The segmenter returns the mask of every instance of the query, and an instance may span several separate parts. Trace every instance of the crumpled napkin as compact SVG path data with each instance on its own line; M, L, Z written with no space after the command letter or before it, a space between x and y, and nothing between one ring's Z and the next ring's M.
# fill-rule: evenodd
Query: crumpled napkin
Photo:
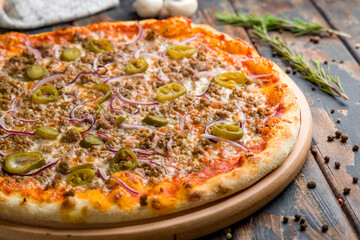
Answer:
M91 15L109 8L114 7L120 4L120 0L5 0L3 9L0 6L0 27L4 28L19 29L28 29L37 28L42 26L55 24L57 23L70 21L79 18Z

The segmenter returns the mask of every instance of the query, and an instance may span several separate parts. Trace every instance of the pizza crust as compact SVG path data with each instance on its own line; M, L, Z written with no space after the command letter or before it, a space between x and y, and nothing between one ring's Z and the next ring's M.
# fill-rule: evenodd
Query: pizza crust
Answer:
M8 196L0 192L0 217L3 219L26 224L54 227L66 227L75 228L94 227L92 226L100 227L104 224L110 223L119 224L119 223L151 218L161 215L173 213L202 205L225 197L249 187L258 181L280 165L287 157L295 144L300 127L300 109L293 91L287 86L283 103L286 110L282 118L288 120L279 122L275 127L276 133L275 137L270 139L265 150L251 158L251 166L244 166L235 169L225 174L218 175L208 180L203 184L185 190L185 198L176 202L176 207L165 211L154 211L149 205L155 199L149 198L147 207L136 206L131 210L122 210L115 206L113 206L105 212L100 211L92 207L88 200L72 198L75 203L74 207L68 206L62 202L48 203L39 203L30 199L24 201L23 197L15 195ZM209 32L215 35L224 36L228 40L234 40L229 36L220 32L207 25L200 25L192 24L193 28ZM274 63L274 68L280 75L280 82L288 85L290 78ZM233 41L241 41L241 44L245 44L251 48L250 54L255 57L259 56L255 49L241 39L236 39ZM148 24L158 21L153 19L140 21L143 24ZM129 22L118 22L109 24L121 24L132 25L135 21ZM38 35L46 35L46 33L42 33ZM77 27L72 28L75 32Z

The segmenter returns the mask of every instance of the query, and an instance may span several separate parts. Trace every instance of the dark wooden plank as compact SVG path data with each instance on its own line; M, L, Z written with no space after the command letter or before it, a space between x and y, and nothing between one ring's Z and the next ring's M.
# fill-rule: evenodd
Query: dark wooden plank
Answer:
M360 158L358 154L353 154L350 146L360 140L360 129L358 129L356 124L360 114L358 93L360 80L358 73L360 68L357 62L343 44L337 37L326 39L321 39L320 44L316 45L309 42L307 36L295 38L287 33L282 34L274 33L274 36L278 35L286 41L294 51L304 54L307 59L316 59L322 62L327 60L332 69L331 72L339 75L346 93L350 98L349 102L333 98L317 90L311 91L312 84L305 81L297 75L292 75L292 77L304 92L313 110L314 118L314 143L320 152L320 156L329 155L333 162L328 167L327 171L321 168L327 179L332 187L334 194L338 195L345 186L351 185L351 179L355 174L360 172L360 167L355 160ZM273 1L267 4L262 1L246 1L234 0L235 9L255 12L260 15L269 12L279 15L284 14L290 18L297 17L326 25L326 22L311 2L306 0L279 1ZM358 186L354 185L351 193L345 198L349 207L344 209L351 222L359 235L360 197L358 190ZM327 141L327 135L332 134L333 136L335 130L333 124L338 128L349 135L349 140L347 144L343 145L330 145ZM264 55L271 58L271 52L266 45L261 44L258 50ZM341 161L342 167L338 170L334 170L334 161ZM334 123L339 116L342 120L340 124ZM329 113L332 108L337 109L333 115ZM318 116L325 116L330 121L325 121ZM319 166L324 163L318 158L317 158ZM339 64L339 60L344 60L343 64ZM272 59L278 61L277 57ZM335 62L331 61L335 58Z
M360 65L360 2L356 0L339 1L319 0L311 0L314 5L322 15L327 21L329 25L333 28L347 33L353 36L350 38L340 37L340 38L357 61Z

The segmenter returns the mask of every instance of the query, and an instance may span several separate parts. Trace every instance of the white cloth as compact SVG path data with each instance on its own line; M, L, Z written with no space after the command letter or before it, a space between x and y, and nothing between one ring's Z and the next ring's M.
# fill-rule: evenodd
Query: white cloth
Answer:
M120 1L118 0L5 0L4 10L0 6L0 27L4 28L19 29L29 29L69 21L94 14L112 7L119 5Z

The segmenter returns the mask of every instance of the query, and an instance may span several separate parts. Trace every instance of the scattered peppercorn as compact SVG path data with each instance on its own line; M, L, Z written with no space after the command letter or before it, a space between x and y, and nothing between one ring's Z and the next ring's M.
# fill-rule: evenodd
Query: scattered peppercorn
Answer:
M328 64L328 60L327 62L325 59L324 64Z
M340 60L340 62L338 63L343 64L344 62L344 60Z
M331 109L330 113L331 111L332 115L335 111L335 109Z
M326 224L322 225L321 230L322 232L326 232L328 230L328 226L329 225Z
M316 156L318 152L317 151L316 149L311 149L311 153L315 156Z
M300 221L300 225L301 224L305 223L305 218L303 217L301 217L299 223Z
M332 62L336 62L336 60L334 59L332 59Z
M317 89L314 87L311 88L313 92L314 91Z
M356 184L358 182L359 178L357 177L353 177L353 183Z
M325 156L324 159L325 163L328 163L330 159L330 157L329 156Z
M291 68L289 67L288 66L285 70L286 73L291 73Z
M274 52L273 50L272 55L274 58L277 54L277 52L275 51Z
M339 123L341 122L341 119L339 118L337 118L336 122Z
M295 220L296 222L300 220L301 216L300 214L295 214Z
M339 137L343 134L342 133L340 130L336 130L335 133L336 138L341 138Z
M334 140L334 136L329 135L328 137L327 135L327 140L330 142Z
M344 134L341 136L341 142L345 143L348 139L348 135Z
M230 233L231 233L231 229L229 228L225 228L224 231L225 234Z
M359 145L358 144L354 144L353 147L353 151L358 151L359 149Z
M296 68L295 70L294 68L292 73L294 76L297 72Z
M283 222L284 224L288 223L289 218L285 216L283 218Z
M339 169L341 165L340 162L335 162L335 169Z
M343 194L346 195L350 193L351 189L352 188L346 187L343 189Z
M320 37L318 36L312 36L314 37L310 37L310 42L313 42L314 44L318 44L320 40Z
M231 239L232 238L232 234L231 233L227 233L226 236L227 239Z
M302 223L301 225L300 223L300 229L301 231L305 231L307 227L307 224L306 223Z
M307 185L307 188L312 189L316 187L316 182L314 181L309 181Z

